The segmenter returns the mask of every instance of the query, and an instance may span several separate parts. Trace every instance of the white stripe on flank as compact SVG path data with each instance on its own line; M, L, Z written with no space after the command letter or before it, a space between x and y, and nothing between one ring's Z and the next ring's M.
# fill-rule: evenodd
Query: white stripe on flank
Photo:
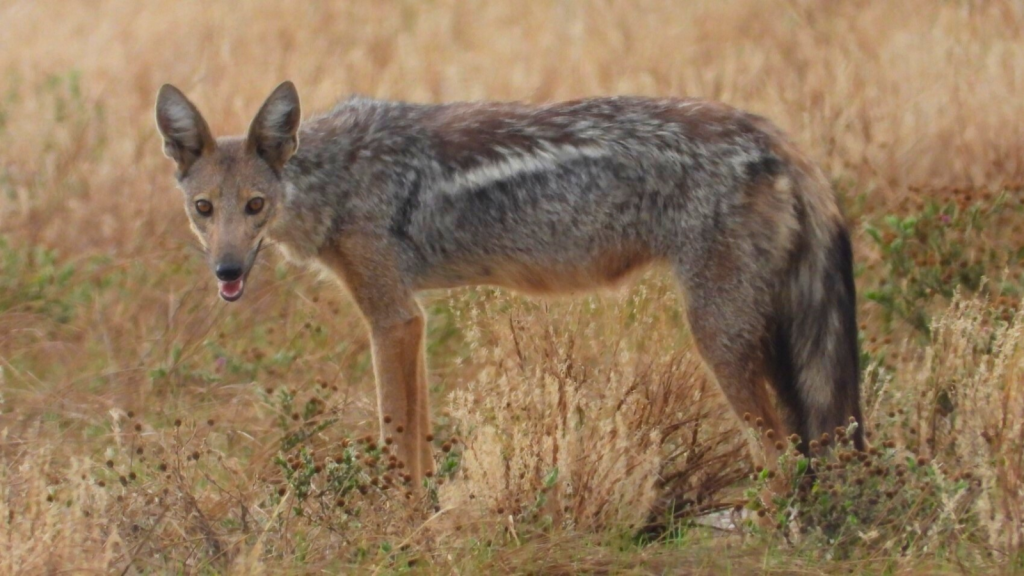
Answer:
M553 170L570 161L587 158L595 159L609 156L611 152L608 148L599 146L582 146L578 147L569 145L555 146L546 144L526 155L514 150L507 151L507 157L497 162L473 168L455 175L450 181L440 188L452 194L482 187L518 176Z

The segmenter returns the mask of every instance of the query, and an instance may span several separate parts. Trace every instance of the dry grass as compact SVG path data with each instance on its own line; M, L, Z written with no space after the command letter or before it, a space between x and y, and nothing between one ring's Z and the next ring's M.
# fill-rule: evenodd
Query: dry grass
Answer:
M0 573L80 572L478 572L851 571L951 571L1022 568L1024 462L1019 303L1024 169L1024 6L1018 1L856 1L792 0L529 2L162 3L103 2L73 4L10 0L0 3L0 541ZM685 517L734 503L747 485L740 437L694 360L672 284L655 273L624 293L542 302L487 289L428 295L430 353L442 473L423 502L407 502L400 470L390 469L386 446L354 441L375 430L367 337L349 302L336 288L270 257L263 259L242 305L221 304L192 239L151 119L154 94L163 81L185 88L219 133L241 132L268 90L285 77L298 83L306 111L322 109L349 92L420 101L489 98L541 101L599 94L695 95L718 99L769 116L829 172L855 224L871 431L882 448L873 461L827 471L823 484L839 498L799 488L766 505L784 531L743 530L743 537L693 527ZM881 487L878 501L859 507L857 479ZM653 544L635 534L655 526L660 537Z

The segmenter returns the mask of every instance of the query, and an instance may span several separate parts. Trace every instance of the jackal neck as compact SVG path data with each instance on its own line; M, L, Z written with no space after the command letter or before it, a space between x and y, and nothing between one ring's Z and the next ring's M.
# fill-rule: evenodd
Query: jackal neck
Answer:
M337 201L331 198L331 191L336 185L326 170L318 170L309 157L315 155L316 150L307 150L305 156L301 147L282 172L284 193L280 206L280 212L268 233L289 260L304 261L315 257L322 249L339 214Z

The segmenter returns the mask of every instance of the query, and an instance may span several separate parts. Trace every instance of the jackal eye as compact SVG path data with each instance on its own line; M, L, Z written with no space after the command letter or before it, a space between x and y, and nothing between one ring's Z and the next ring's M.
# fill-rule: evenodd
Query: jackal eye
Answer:
M212 204L208 201L204 200L198 200L195 204L196 209L199 214L206 216L212 215L213 208Z
M246 213L251 215L256 214L262 210L264 206L264 199L260 197L254 197L247 202L245 210L246 210Z

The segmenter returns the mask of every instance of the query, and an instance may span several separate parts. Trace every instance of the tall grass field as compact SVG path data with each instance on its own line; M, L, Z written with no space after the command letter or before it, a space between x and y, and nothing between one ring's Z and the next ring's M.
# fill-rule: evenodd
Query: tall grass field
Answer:
M1024 316L1019 316L1024 270L1024 8L1020 0L647 0L175 2L0 0L0 574L483 574L1024 573ZM155 92L167 81L186 91L219 135L243 133L265 96L285 78L296 82L307 116L351 94L421 102L490 99L542 102L601 95L693 96L714 99L763 115L781 126L828 174L853 231L868 452L854 452L841 431L830 439L836 457L815 463L815 483L797 474L810 463L794 454L782 458L783 487L750 456L755 431L731 415L694 349L675 282L654 269L626 288L569 298L531 298L487 287L424 293L438 473L421 490L411 486L378 435L368 332L348 296L333 282L264 250L241 303L224 303L189 224L154 122Z

